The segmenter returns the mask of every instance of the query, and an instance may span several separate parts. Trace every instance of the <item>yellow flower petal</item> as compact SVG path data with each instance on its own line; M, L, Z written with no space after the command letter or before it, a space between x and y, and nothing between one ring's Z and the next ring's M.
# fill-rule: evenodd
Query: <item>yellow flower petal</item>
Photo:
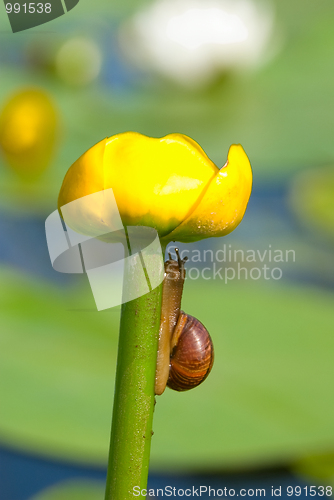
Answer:
M202 193L219 171L196 142L181 134L171 134L161 138L152 138L133 132L128 132L105 139L89 150L71 166L64 180L59 197L59 207L76 199L101 190L112 188L124 225L141 225L156 228L160 236L168 234L192 213ZM97 225L101 219L98 209L95 215Z
M184 242L196 241L205 238L223 236L233 231L241 221L245 212L251 191L252 183L252 173L249 160L241 145L232 145L229 150L227 164L221 169L210 183L201 200L192 213L173 231L164 238L166 242L174 240Z
M58 199L58 208L61 214L61 207L71 202L96 192L103 191L104 185L103 168L102 168L105 149L107 139L104 139L98 143L82 155L70 168L65 175ZM81 210L83 206L74 204L71 208L71 216L65 220L72 229L80 233L94 236L99 233L99 228L103 228L102 232L106 232L103 225L103 198L96 200L91 199L86 203L84 214Z
M74 162L66 174L59 194L58 205L60 207L70 202L93 193L101 191L104 189L103 160L107 139L106 138L96 144L82 155L79 159Z

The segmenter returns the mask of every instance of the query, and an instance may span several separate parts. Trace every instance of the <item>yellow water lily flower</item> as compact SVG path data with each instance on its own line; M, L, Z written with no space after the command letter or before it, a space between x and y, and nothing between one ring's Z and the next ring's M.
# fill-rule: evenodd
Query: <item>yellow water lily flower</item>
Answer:
M251 191L252 173L249 161L241 145L232 145L229 151L227 161L223 168L219 170L195 141L183 134L171 134L161 138L152 138L131 131L103 139L80 157L69 169L65 177L60 191L58 203L59 209L70 202L91 194L112 188L120 215L125 226L141 225L155 228L163 242L175 240L185 242L194 241L214 236L223 236L232 231L240 222L245 212ZM89 217L89 227L95 221L98 226L103 218L99 208L91 206ZM88 235L90 230L87 226Z
M23 176L28 178L42 172L49 164L53 154L57 131L58 122L56 109L53 103L49 97L44 91L37 89L26 89L17 92L11 97L5 105L0 115L0 147L7 161L11 168Z

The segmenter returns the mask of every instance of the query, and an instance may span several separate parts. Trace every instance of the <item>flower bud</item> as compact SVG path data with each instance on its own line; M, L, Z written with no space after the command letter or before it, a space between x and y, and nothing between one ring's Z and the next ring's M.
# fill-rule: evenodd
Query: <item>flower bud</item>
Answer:
M240 222L244 214L251 191L252 175L249 161L241 145L231 145L226 165L220 171L195 141L181 134L171 134L161 138L152 138L133 132L128 132L104 139L84 153L70 168L65 177L60 191L58 203L59 208L79 198L107 189L112 189L124 226L146 226L155 228L163 241L194 241L213 236L222 236L233 230ZM84 216L87 220L84 232L93 235L93 225L101 225L101 220L106 220L102 206L92 205ZM76 220L67 221L74 230L77 226ZM84 231L80 221L80 232Z

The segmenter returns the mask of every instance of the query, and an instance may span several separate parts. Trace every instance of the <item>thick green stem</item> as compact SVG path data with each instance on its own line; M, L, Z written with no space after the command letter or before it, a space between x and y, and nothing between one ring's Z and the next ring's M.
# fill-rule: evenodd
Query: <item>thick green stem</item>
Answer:
M155 401L154 390L158 340L161 310L161 296L162 284L145 295L122 305L118 354L110 447L105 500L124 500L133 499L134 487L145 489L147 485L152 429L153 413ZM133 269L128 272L133 274Z

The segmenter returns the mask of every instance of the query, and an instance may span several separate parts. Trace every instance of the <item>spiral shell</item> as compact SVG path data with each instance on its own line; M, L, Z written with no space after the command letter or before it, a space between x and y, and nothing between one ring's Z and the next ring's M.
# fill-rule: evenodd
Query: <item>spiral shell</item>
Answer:
M178 391L185 391L194 388L203 382L210 372L213 365L214 357L214 353L213 344L210 335L202 323L194 317L181 311L172 339L169 377L167 384L171 389Z

